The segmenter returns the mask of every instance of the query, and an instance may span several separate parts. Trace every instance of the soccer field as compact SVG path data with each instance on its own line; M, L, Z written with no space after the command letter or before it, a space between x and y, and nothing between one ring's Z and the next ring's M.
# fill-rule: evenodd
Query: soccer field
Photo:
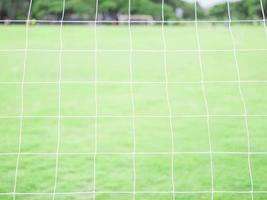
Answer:
M97 26L96 31L93 26L64 25L60 32L60 26L52 25L42 25L30 26L27 33L22 25L0 26L0 200L12 200L15 184L16 200L51 200L54 194L57 200L79 200L92 199L103 200L132 200L134 195L137 200L210 200L212 196L217 200L267 200L267 36L262 25L254 25L247 23L232 26L233 38L228 28L221 25L212 26L200 23L196 33L194 25L165 26L163 33L161 26L131 26L130 30L125 26Z

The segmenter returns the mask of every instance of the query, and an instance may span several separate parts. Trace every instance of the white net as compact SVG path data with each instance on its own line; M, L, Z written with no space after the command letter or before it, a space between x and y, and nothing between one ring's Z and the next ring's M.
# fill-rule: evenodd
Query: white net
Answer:
M101 19L99 11L100 0L94 1L94 20L66 20L70 7L68 1L62 0L61 19L32 19L31 14L35 0L30 0L26 19L8 20L11 25L1 27L3 39L0 51L0 63L4 72L0 77L0 131L1 135L0 160L0 199L162 199L267 199L266 171L267 159L266 112L267 88L266 61L267 31L263 0L257 1L263 19L233 19L230 0L226 2L226 20L198 19L198 2L194 1L194 19L166 20L166 1L156 2L161 5L161 19L152 19L147 16L135 15L132 6L135 0L129 0L126 15L121 19ZM8 21L0 20L1 24Z

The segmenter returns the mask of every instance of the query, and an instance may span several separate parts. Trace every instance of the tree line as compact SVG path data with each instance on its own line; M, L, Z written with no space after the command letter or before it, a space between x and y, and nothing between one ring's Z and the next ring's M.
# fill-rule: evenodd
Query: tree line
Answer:
M259 19L263 19L264 14L265 15L267 16L267 0L244 0L236 2L230 4L230 10L231 18L236 20L241 19L250 20ZM215 19L220 19L220 20L224 19L228 19L228 7L227 2L223 4L217 5L212 8L209 12L209 16L210 16Z
M32 0L31 19L60 19L62 14L62 0ZM165 0L164 9L164 16L165 20L184 19L195 19L195 7L194 3L188 3L182 0ZM79 19L89 20L95 17L96 0L65 0L65 14L66 18L75 17ZM260 0L243 0L236 2L232 2L230 6L231 10L231 15L233 19L261 19L263 15L261 7ZM27 15L30 0L0 0L0 19L25 19ZM131 0L131 15L151 15L156 20L161 20L162 16L162 0ZM98 0L98 14L105 18L115 19L118 14L128 14L129 5L127 0ZM228 12L227 3L223 4L217 5L207 11L197 4L197 14L199 19L210 18L217 20L218 19L228 19ZM262 0L264 11L267 16L267 0ZM177 16L177 8L182 8L182 16Z

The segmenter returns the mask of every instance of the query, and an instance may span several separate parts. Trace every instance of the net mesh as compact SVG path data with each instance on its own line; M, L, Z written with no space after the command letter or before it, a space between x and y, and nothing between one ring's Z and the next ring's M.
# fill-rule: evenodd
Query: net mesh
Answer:
M3 110L0 114L3 148L0 148L1 169L0 176L0 199L40 196L46 199L64 199L68 196L75 198L108 199L154 199L185 199L190 198L217 199L229 197L231 199L245 197L249 199L265 198L267 194L266 175L267 152L266 145L266 85L266 52L267 32L263 1L259 0L263 19L231 19L231 2L227 1L227 20L198 20L198 3L194 2L195 20L165 20L165 0L161 1L161 20L132 20L132 0L128 1L128 20L99 20L99 0L95 1L95 13L94 20L72 21L65 20L66 1L62 0L62 9L61 20L35 20L37 27L31 25L31 11L34 0L30 0L26 19L9 21L15 24L26 24L24 33L20 32L25 42L24 48L4 44L0 54L10 56L19 55L14 62L21 65L20 80L0 76L1 91L13 91L2 106ZM34 43L34 31L44 31L47 27L52 33L46 32L42 36L58 33L58 38L39 38ZM89 28L81 29L73 24L90 24ZM122 23L122 29L115 26L101 26L116 23ZM29 76L31 70L36 70L37 76ZM135 26L155 22L154 26ZM30 61L35 55L37 59L37 64ZM241 24L241 28L249 32L242 32L236 24ZM73 41L69 48L65 48L66 43ZM110 32L114 35L110 38L104 35ZM246 33L252 38L247 43ZM88 41L78 42L79 37ZM10 28L1 26L2 31ZM48 28L47 24L57 25ZM78 33L71 35L76 28ZM12 106L19 109L14 111ZM71 66L66 63L72 61ZM13 102L16 97L19 101Z

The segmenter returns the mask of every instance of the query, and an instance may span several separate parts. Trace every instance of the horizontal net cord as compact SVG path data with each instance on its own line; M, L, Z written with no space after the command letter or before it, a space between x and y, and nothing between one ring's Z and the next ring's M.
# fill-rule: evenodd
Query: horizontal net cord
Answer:
M234 156L241 155L262 155L266 156L267 152L265 151L249 151L251 152L245 151L240 151L242 152L236 151L228 151L230 152L224 151L211 151L213 152L205 151L190 151L186 152L180 151L181 152L176 151L172 152L140 152L137 151L133 152L97 152L96 155L99 156L132 156L130 155L134 154L137 156L168 156L177 155L175 156L182 155L207 155L211 154L218 155L236 155ZM19 154L22 156L58 156L56 155L65 156L93 156L96 154L93 152L65 152L67 153L59 152L61 153L53 152L5 152L1 153L0 151L0 156L15 156Z
M104 85L118 85L131 84L138 85L161 84L166 84L181 85L200 85L202 81L167 81L169 82L161 81L117 81L100 80L96 81L60 81L61 84L95 84L95 83L99 85L103 84ZM235 83L239 82L242 84L266 84L267 80L239 80L241 81L234 80L230 80L226 81L222 80L215 81L203 81L203 83L208 84L237 84ZM3 84L11 84L9 85L16 84L34 85L37 84L57 84L60 82L56 81L24 81L23 83L20 81L0 81L0 85Z
M57 49L34 49L29 48L25 50L23 49L15 49L9 48L11 49L0 49L0 53L13 52L22 52L26 51L31 52L60 52L67 53L74 52L72 53L93 52L102 52L123 53L129 53L127 52L131 51L134 53L161 53L165 51L158 49L160 50L154 49L156 50L148 49L131 49L133 50L125 49L61 49L63 50ZM205 53L227 52L232 52L235 50L231 49L199 49L201 50L195 49L168 49L164 50L168 53L177 53L175 52L182 53L196 53L200 51L200 52ZM251 48L240 48L242 49L237 49L234 51L239 52L256 52L267 51L267 48L257 48L259 49Z
M129 21L131 22L129 23L145 23L143 24L150 23L156 23L160 24L165 23L163 24L170 23L195 23L195 20L163 20L138 20L96 20L98 21L92 20L65 20L61 23L91 23L92 25L96 23L112 23L110 24L117 23L125 23L125 25L128 25ZM229 22L234 23L242 23L261 22L266 22L267 20L259 19L249 19L231 20L227 19L225 20L198 20L197 23L225 23ZM33 19L27 20L23 19L11 20L13 19L8 20L8 19L5 20L1 19L0 22L4 23L5 22L21 23L25 23L30 21L33 20L37 23L56 23L60 24L62 20L47 20Z
M215 190L211 191L207 190L203 191L134 191L136 192L130 191L95 191L73 192L58 192L54 193L46 192L21 192L11 193L13 192L0 193L0 196L13 195L13 194L18 195L49 195L49 196L54 194L57 195L79 195L98 194L134 194L132 193L141 194L172 194L173 192L178 195L179 194L209 194L213 192L213 193L224 194L252 194L250 193L259 194L267 194L267 191L263 190L256 191L258 190L250 191L242 191L222 190Z
M1 115L0 114L0 119L14 119L22 117L25 118L71 118L133 118L133 117L132 115L96 115L98 116L92 115L63 115L59 116L55 115L31 115L15 116L9 115L11 116L5 115L7 116ZM208 114L210 115L204 114L192 114L190 115L182 114L180 115L171 115L172 118L204 118L208 116L209 117L244 117L244 114ZM167 115L139 115L137 114L134 116L136 118L168 118L171 116ZM248 114L245 116L250 117L267 117L267 114Z

